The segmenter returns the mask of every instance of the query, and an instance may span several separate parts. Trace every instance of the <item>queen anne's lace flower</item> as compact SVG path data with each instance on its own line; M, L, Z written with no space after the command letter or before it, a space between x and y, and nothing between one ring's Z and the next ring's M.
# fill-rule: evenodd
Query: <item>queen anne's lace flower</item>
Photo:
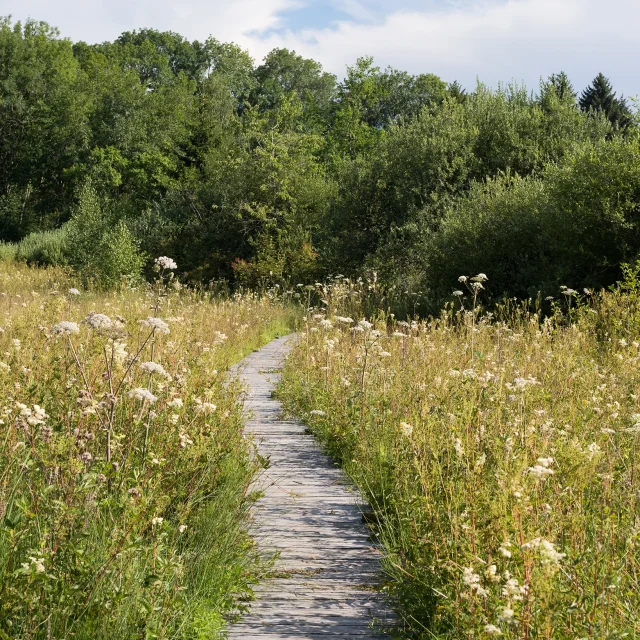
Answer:
M170 329L167 323L162 320L163 319L152 317L148 317L147 319L139 321L139 324L150 328L158 333L166 334L170 334Z
M66 335L75 334L79 333L79 327L77 323L66 321L62 321L52 327L52 333L59 335Z
M128 396L143 402L147 400L150 404L154 404L158 399L155 395L152 394L149 390L141 388L137 388L128 392Z
M146 372L151 374L155 374L166 378L171 380L171 375L165 370L163 366L158 363L152 362L144 362L140 364L140 369Z
M170 258L165 256L161 256L155 260L155 265L161 269L165 269L172 270L177 269L177 265L175 261Z

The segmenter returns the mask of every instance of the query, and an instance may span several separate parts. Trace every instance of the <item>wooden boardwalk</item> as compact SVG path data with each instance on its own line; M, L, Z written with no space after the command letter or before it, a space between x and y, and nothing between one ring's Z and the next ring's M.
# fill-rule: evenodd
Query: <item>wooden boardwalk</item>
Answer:
M271 464L258 481L258 487L265 492L254 508L252 534L263 554L269 557L278 552L271 579L255 587L257 598L240 622L229 626L229 638L246 640L277 639L297 640L323 637L362 640L386 637L376 629L392 626L394 618L376 584L380 577L380 553L362 520L362 504L356 490L341 471L322 450L303 424L281 419L281 404L272 397L279 367L292 343L290 336L275 340L243 360L235 369L247 386L246 408L251 412L246 424L246 432L253 435L260 455L269 458Z

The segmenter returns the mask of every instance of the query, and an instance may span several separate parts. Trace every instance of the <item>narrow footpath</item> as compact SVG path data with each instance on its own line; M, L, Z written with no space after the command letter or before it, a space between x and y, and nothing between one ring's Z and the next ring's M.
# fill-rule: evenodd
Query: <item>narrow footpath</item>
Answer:
M342 472L323 451L303 423L281 420L282 406L272 396L283 361L293 342L292 335L275 340L247 357L232 370L247 386L246 408L249 413L245 430L253 437L260 455L270 460L270 465L256 483L265 495L256 503L253 513L252 534L264 556L278 555L270 578L255 588L257 598L240 622L229 626L229 638L233 640L285 639L293 640L323 637L362 640L386 637L375 629L393 625L394 616L376 586L380 579L380 552L362 518L363 502L357 491Z

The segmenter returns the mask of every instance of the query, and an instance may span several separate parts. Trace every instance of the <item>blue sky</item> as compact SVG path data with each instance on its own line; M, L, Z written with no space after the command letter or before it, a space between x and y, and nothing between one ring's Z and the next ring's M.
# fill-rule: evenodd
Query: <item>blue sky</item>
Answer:
M325 68L341 77L347 64L352 64L359 56L370 55L383 67L389 65L416 73L436 73L449 82L455 79L471 89L478 78L493 87L499 82L524 82L530 89L537 89L540 78L561 70L567 71L576 89L582 90L600 70L609 77L618 93L634 96L640 94L640 75L635 64L640 46L640 0L443 0L33 0L0 0L0 15L12 14L15 19L37 18L58 26L63 36L93 42L113 39L125 30L146 27L176 31L191 39L205 39L209 34L223 41L234 41L250 51L258 62L272 47L287 47L321 62Z

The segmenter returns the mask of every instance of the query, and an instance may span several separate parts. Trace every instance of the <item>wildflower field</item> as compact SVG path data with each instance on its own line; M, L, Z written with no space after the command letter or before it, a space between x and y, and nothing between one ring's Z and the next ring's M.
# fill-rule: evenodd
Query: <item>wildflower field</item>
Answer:
M435 320L400 322L384 311L362 320L362 287L343 278L319 290L322 303L308 315L296 350L289 358L280 391L288 410L306 420L361 488L373 507L370 517L387 549L388 588L399 606L409 638L543 638L547 639L632 638L640 637L640 496L638 452L640 441L640 303L637 269L627 269L627 280L614 291L584 295L563 287L553 301L547 300L545 315L531 306L508 300L487 312L479 307L485 275L460 279L456 305L450 304Z
M223 614L238 609L239 601L250 593L248 583L259 567L243 526L251 496L246 491L256 470L243 435L239 384L224 384L228 365L288 328L290 311L264 297L245 295L216 300L203 293L181 290L172 277L173 260L158 259L156 283L105 294L79 291L63 271L0 263L0 638L212 638L224 627Z

